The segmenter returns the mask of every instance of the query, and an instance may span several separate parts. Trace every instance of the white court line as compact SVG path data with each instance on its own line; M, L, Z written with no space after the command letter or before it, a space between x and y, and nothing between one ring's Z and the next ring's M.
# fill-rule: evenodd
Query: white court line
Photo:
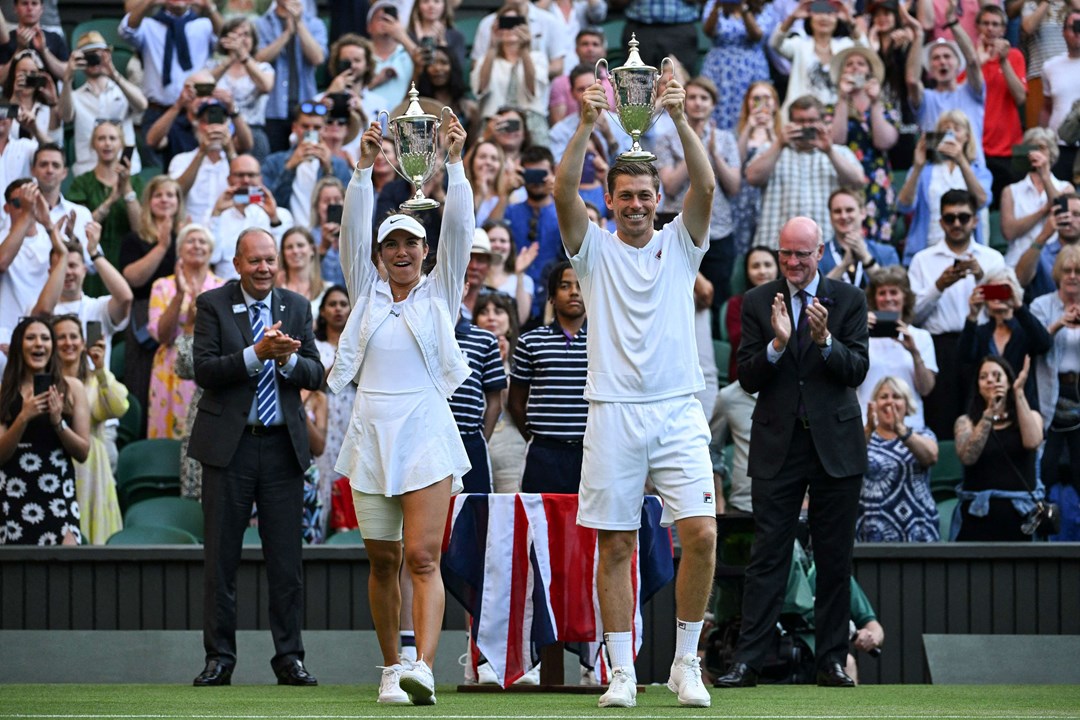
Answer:
M0 713L0 719L11 718L77 720L182 720L186 719L209 720L398 720L417 718L418 714L336 715L290 715L186 714L60 714L36 713L32 714ZM962 715L918 714L874 715L875 720L899 720L911 718L924 718L935 720L1080 720L1080 716L1063 714L1049 715L1044 713L1030 714L997 714L988 712L984 714ZM863 720L867 714L827 715L748 715L736 714L728 717L752 720ZM514 715L521 720L545 720L549 718L560 720L594 720L600 714L582 715ZM505 715L438 715L438 720L488 720L503 719ZM676 717L680 720L716 720L716 715L689 715L679 712ZM676 715L641 715L634 713L635 720L668 720Z

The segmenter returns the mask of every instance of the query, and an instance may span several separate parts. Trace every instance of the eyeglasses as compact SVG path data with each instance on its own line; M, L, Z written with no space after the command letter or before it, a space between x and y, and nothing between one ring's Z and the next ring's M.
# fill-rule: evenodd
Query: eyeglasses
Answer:
M110 124L118 127L122 127L122 120L118 118L95 118L95 128L103 124Z
M1076 275L1080 275L1080 267L1071 266L1061 267L1061 275L1067 275L1071 274Z
M309 115L325 116L330 111L325 105L308 101L300 104L300 111L302 114Z
M801 261L809 259L816 252L812 251L798 251L787 249L778 249L778 255L785 260L793 257Z
M346 126L350 123L348 118L330 118L327 122L328 125L339 126Z
M961 224L965 225L969 223L973 217L973 214L969 213L946 213L941 216L943 222L948 225L954 225L958 220Z

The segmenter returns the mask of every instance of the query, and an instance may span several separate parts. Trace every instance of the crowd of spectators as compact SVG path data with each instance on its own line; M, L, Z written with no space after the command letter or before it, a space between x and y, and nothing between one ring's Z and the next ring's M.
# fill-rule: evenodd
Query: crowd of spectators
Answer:
M699 341L717 447L729 436L736 444L731 468L717 460L717 491L731 513L751 511L745 447L755 397L739 388L733 364L716 368L710 340L739 346L741 293L778 275L778 228L794 215L811 217L825 230L820 272L866 290L871 367L860 393L871 457L858 533L864 541L933 541L940 537L930 469L948 453L964 466L953 533L968 539L1016 539L1031 504L1048 496L1076 501L1080 475L1080 331L1080 197L1075 190L1080 110L1080 0L984 1L976 12L961 13L957 0L752 0L745 2L670 0L506 0L467 36L454 25L458 0L373 0L362 15L334 7L326 24L312 0L273 0L268 6L207 0L127 0L112 42L96 29L65 38L53 0L15 0L13 16L0 21L0 187L5 195L0 227L0 522L0 543L102 542L121 525L115 487L117 421L132 410L141 419L135 437L185 439L200 392L188 371L197 295L238 277L232 261L240 229L264 227L279 243L278 284L310 299L322 361L329 373L351 307L338 250L344 195L367 123L404 113L414 83L426 113L448 106L469 131L464 170L473 190L477 228L458 333L485 369L458 425L487 443L490 489L574 491L584 425L585 311L561 241L553 201L555 175L586 89L599 82L615 104L611 78L595 66L636 32L647 64L669 57L686 95L686 115L706 148L717 180L707 253L694 292L703 330ZM309 473L307 540L324 540L340 516L334 466L353 403L353 386L306 396L312 446L322 448ZM578 188L595 222L610 225L606 173L632 142L613 113L600 116ZM661 116L642 141L656 155L661 182L658 223L678 214L690 178L670 121ZM396 171L397 149L388 129L372 174L377 222L415 191ZM421 190L428 198L444 199L446 174L439 166ZM185 465L182 493L198 500L201 480L195 463ZM419 214L435 255L442 211ZM606 37L602 24L623 13L624 36ZM699 23L711 48L695 56ZM571 375L571 384L550 386L550 373ZM554 472L567 475L557 488L540 481Z

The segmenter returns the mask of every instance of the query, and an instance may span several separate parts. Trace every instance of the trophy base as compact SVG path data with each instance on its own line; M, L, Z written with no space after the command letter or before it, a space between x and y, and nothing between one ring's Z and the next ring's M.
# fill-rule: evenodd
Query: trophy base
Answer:
M409 211L424 211L436 209L440 207L440 203L434 199L428 198L414 198L404 202L399 205L399 209Z
M651 152L644 150L632 150L627 152L623 153L618 156L618 160L626 162L647 162L651 163L656 161L657 157Z

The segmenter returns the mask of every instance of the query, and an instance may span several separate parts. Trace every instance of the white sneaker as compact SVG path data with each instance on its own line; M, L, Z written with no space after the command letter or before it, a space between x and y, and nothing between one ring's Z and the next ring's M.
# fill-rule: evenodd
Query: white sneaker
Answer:
M536 686L540 684L540 669L541 665L539 663L527 672L520 678L513 683L514 685L527 686Z
M622 667L613 669L612 676L608 689L600 698L598 702L598 707L635 707L637 690L635 679Z
M477 684L484 685L499 685L501 684L497 676L489 662L485 662L477 666Z
M599 683L594 669L584 666L580 666L580 685L587 686L597 686Z
M408 693L409 697L414 705L432 705L436 704L435 687L432 671L425 661L421 659L408 665L401 674L399 682L401 689Z
M688 654L672 664L667 687L678 695L679 705L693 707L711 707L711 696L701 680L700 660L696 655Z
M400 664L395 664L391 666L382 667L382 675L380 683L379 695L377 702L389 704L408 704L410 701L408 694L401 689L400 684L400 677L404 667Z

